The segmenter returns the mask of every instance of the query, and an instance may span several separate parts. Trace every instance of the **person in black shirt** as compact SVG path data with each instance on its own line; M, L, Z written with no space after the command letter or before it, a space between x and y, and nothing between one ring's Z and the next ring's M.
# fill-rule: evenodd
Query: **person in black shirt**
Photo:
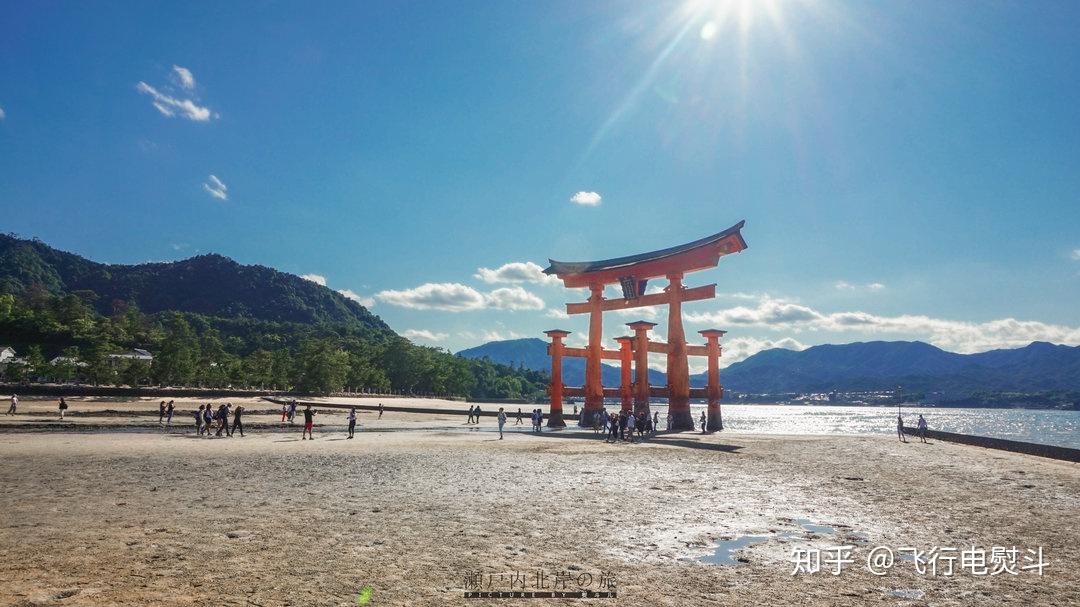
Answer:
M242 438L244 436L242 422L242 415L243 407L238 405L235 410L233 414L233 421L232 428L230 434L235 434L238 429Z
M316 412L311 407L311 405L307 405L303 411L305 422L304 429L302 432L302 441L310 437L313 441L313 436L312 432L313 428L313 417Z

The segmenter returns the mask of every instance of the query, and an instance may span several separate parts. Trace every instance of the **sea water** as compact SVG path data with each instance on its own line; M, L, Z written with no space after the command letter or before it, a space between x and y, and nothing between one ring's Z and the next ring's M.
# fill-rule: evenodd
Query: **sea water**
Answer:
M930 429L956 433L984 436L1067 447L1080 448L1080 411L1010 409L922 407L905 405L900 408L906 426L915 427L919 413L924 416ZM808 435L851 434L896 434L897 407L876 407L821 405L731 405L722 403L722 414L725 431L748 433ZM666 406L653 404L653 409L659 411L660 427L663 429ZM704 406L692 404L693 419L698 422Z

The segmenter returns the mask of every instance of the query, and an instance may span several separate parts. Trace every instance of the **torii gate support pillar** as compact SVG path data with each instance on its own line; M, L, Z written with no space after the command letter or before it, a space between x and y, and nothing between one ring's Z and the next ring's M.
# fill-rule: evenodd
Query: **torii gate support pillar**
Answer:
M632 409L633 393L633 388L631 378L631 367L633 359L632 345L633 341L632 337L625 336L615 338L620 346L620 385L621 411L628 412Z
M550 407L547 424L548 427L557 427L561 428L567 426L563 417L562 400L563 387L562 378L562 360L564 345L561 341L571 333L563 330L550 330L545 332L552 340L549 350L551 361Z
M707 340L708 375L707 392L708 405L706 430L710 432L723 430L723 425L720 405L723 395L723 388L719 382L719 373L718 360L721 354L719 339L727 332L722 330L710 329L699 331Z

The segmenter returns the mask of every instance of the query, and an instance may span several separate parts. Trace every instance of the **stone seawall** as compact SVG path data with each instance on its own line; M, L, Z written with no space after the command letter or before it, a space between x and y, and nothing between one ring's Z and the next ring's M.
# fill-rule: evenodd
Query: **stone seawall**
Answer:
M1019 453L1073 462L1080 462L1080 449L1078 449L996 438L947 432L934 430L926 430L927 438ZM918 436L918 429L906 425L904 429L905 434L912 436Z

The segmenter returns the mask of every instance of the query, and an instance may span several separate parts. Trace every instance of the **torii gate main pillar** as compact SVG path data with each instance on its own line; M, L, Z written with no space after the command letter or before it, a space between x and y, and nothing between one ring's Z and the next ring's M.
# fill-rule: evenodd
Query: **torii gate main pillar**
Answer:
M603 284L592 284L590 287L591 295L588 301L590 317L589 329L588 356L586 360L585 389L585 398L584 407L579 419L579 425L589 427L593 426L593 417L603 408L604 394L602 382L602 368L601 364L603 331L602 315L604 299L603 292L604 288Z
M681 305L684 288L682 284L683 273L668 274L669 286L665 289L669 298L667 368L668 390L668 407L672 420L672 429L676 431L695 429L689 403L690 395L687 346L682 321Z

